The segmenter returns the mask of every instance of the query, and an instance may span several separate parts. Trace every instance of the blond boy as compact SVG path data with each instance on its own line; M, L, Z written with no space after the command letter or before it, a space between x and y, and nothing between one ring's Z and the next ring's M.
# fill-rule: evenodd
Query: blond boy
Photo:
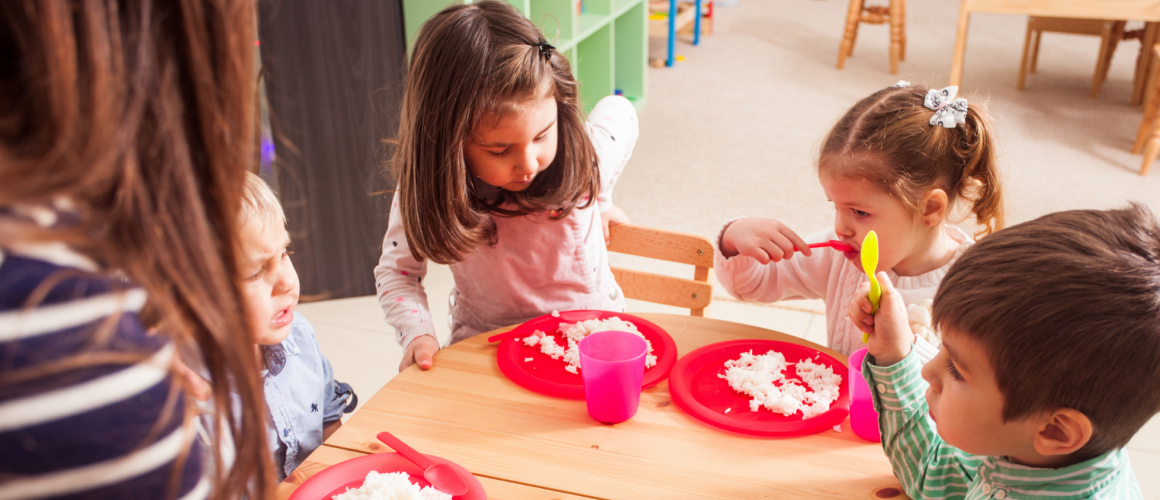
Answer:
M257 175L247 174L240 218L240 234L239 271L248 323L263 364L264 391L270 417L267 423L268 441L280 481L288 475L341 424L341 415L353 411L358 399L349 385L334 380L331 365L320 351L311 325L300 315L295 313L300 291L298 279L288 249L290 242L283 211L274 193Z

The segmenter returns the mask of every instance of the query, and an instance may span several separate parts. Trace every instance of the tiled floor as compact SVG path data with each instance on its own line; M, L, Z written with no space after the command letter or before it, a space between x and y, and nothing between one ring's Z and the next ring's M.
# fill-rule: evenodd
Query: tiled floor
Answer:
M334 366L336 378L352 384L362 404L397 373L402 351L395 340L393 329L386 324L375 297L370 296L302 304L298 310L314 325L322 351ZM759 326L798 336L823 345L826 341L826 321L824 315L798 310L737 302L731 300L715 299L711 308L711 317ZM1160 500L1160 417L1156 417L1140 431L1128 447L1132 462L1146 499ZM450 272L445 266L432 265L424 282L435 318L447 317L448 312L446 300L452 283ZM628 306L629 312L663 312L687 315L686 310L630 300ZM445 322L436 321L438 335L444 340L450 331Z

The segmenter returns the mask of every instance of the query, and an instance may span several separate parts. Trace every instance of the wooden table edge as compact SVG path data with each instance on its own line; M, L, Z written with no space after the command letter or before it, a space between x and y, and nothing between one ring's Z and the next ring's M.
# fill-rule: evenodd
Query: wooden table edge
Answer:
M1051 9L1041 10L1030 9L1021 5L1029 2L1023 1L1011 2L1007 0L960 0L960 9L952 58L952 67L950 72L948 86L961 86L965 63L966 40L969 30L970 15L974 13L991 13L995 14L1104 19L1109 20L1142 20L1149 24L1160 22L1160 9L1156 9L1156 15L1129 16L1121 15L1126 13L1118 11L1107 12L1093 11L1076 14L1056 11ZM1142 98L1141 93L1149 72L1145 71L1143 78L1135 78L1132 100L1133 105L1137 105ZM1143 64L1146 70L1151 61L1149 57ZM1037 5L1044 2L1036 2Z

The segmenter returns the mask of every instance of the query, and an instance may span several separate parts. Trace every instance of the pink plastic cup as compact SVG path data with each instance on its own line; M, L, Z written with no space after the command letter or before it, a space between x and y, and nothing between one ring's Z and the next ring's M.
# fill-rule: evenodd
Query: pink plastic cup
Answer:
M880 442L879 416L873 405L872 393L861 371L864 359L867 354L867 349L863 348L849 355L848 372L850 387L850 417L852 429L856 435L869 441Z
M642 338L631 333L616 331L605 331L591 334L580 341L579 349L582 378L588 412L595 420L606 423L617 423L625 421L634 416L638 409L647 352L647 342Z

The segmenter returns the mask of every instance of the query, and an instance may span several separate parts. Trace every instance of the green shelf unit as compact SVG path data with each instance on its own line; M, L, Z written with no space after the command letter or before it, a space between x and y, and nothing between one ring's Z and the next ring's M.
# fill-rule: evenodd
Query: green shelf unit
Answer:
M645 105L647 94L647 0L582 0L583 11L579 13L581 0L506 0L538 26L546 39L571 62L574 73L580 84L580 93L585 112L589 112L599 99L620 90L639 110ZM402 0L408 53L423 22L449 5L459 3L463 0Z

